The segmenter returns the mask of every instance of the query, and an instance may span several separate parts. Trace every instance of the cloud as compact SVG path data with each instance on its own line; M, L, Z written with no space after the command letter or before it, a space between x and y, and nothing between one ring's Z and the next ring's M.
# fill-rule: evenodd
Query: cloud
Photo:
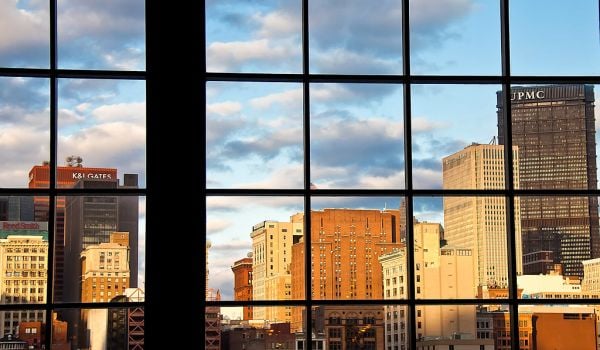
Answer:
M58 6L58 20L59 62L61 66L91 68L134 69L144 69L145 65L144 48L145 26L144 12L144 1L140 0L106 0L101 2L72 0L60 0Z
M261 181L253 182L243 182L233 185L234 188L303 188L303 163L296 163L283 167L274 169L273 171L269 173L267 178Z
M432 131L438 129L446 128L450 126L450 123L446 121L437 121L433 120L423 117L417 117L412 119L411 128L412 132L419 132Z
M285 38L292 36L300 36L302 28L301 17L298 12L294 13L283 11L276 11L278 10L264 14L255 14L252 18L258 25L257 36L263 38L268 38L272 37Z
M19 1L0 1L0 65L34 67L47 67L49 64L49 22L48 2L40 0L33 0L28 2L28 8L19 8Z
M103 105L96 108L90 114L95 117L97 121L103 122L118 121L134 122L143 125L145 124L146 108L146 102L135 102L133 103L119 103L107 105Z
M315 71L321 73L354 74L402 74L402 69L401 54L393 58L385 58L379 57L371 53L361 53L341 48L332 48L314 54L314 58L312 62L315 66Z
M28 181L28 173L32 166L40 163L41 160L45 160L49 158L49 132L32 127L24 124L0 128L0 149L2 152L2 171L0 171L0 187L27 187Z
M259 97L250 100L250 105L255 108L260 109L266 109L270 108L274 105L279 105L286 108L293 109L301 108L303 99L302 89L300 88L298 89L288 90Z
M206 234L209 235L215 234L227 229L227 228L231 227L232 223L232 222L228 220L218 219L208 219L207 222L206 230Z
M247 65L251 66L257 64L270 66L269 70L278 67L284 66L290 61L298 61L301 51L299 46L295 43L279 43L275 44L270 39L260 39L245 41L218 42L213 42L208 45L206 50L207 62L207 70L216 72L225 71L239 71L242 66ZM300 67L298 66L297 71Z
M291 214L303 210L303 197L283 196L278 196L258 197L254 196L250 197L223 196L215 197L211 196L207 198L207 212L220 213L231 213L247 211L251 209L256 210L261 210L261 208L273 209L274 208ZM264 218L265 220L270 218Z
M426 189L438 189L442 188L442 178L441 165L438 171L430 169L417 167L413 167L413 185L415 188Z
M226 116L238 113L242 110L242 106L239 102L229 101L214 103L207 104L206 111L207 115L211 115Z

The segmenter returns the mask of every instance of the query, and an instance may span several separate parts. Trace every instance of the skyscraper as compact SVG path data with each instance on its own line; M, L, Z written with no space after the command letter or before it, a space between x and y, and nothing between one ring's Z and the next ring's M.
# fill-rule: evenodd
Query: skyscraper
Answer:
M519 173L518 186L522 189L597 189L597 183L594 104L593 86L578 84L574 85L564 85L517 87L511 88L512 144L519 147ZM552 250L555 262L562 263L565 275L583 276L582 260L600 257L600 236L598 218L598 201L596 197L567 196L525 197L521 197L521 223L523 239L523 254ZM504 133L503 94L500 90L497 95L499 143L504 144L507 138Z
M444 197L444 218L445 230L444 237L450 245L472 249L476 265L475 274L475 280L479 286L489 286L508 287L508 260L506 214L506 205L504 196L492 196L478 197L472 196L450 197ZM443 189L504 189L504 147L500 145L492 145L472 144L462 150L443 159ZM517 273L522 274L522 258L520 238L519 200L515 199L515 242L517 250ZM518 182L519 176L519 168L518 164L519 154L516 147L513 147L513 157L515 166L514 177Z

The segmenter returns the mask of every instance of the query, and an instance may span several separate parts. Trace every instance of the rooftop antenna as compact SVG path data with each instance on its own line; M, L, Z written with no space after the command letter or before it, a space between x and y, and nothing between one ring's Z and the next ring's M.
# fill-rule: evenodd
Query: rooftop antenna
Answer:
M491 140L490 139L489 145L497 145L497 139L495 135L494 135Z
M66 162L68 167L82 167L82 157L78 156L71 155L66 157Z

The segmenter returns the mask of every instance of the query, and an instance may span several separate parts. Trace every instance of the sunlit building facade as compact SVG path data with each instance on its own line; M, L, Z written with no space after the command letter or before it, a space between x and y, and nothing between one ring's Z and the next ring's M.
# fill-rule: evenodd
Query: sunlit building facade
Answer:
M489 286L508 287L509 268L506 217L506 205L504 196L487 196L483 197L465 196L446 196L444 200L444 216L445 232L444 237L450 245L472 249L476 265L473 271L476 275L476 280L479 286ZM443 189L470 189L487 190L504 188L504 149L503 145L481 144L472 144L462 150L443 159ZM519 210L519 200L515 199L515 235L517 274L522 274L521 232ZM514 179L519 180L519 153L515 146L513 150L514 168Z

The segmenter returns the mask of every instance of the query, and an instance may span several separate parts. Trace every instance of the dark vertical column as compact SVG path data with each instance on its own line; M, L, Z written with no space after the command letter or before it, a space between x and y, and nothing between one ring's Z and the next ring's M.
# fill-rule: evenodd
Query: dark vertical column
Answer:
M205 43L204 1L194 1L177 4L165 1L146 1L147 95L147 187L146 282L145 343L149 349L157 348L167 340L170 348L202 349L204 344L203 323L204 325L206 216L205 179ZM169 333L169 324L176 325L178 337ZM186 276L183 285L177 281L176 276ZM178 140L171 143L165 140Z

